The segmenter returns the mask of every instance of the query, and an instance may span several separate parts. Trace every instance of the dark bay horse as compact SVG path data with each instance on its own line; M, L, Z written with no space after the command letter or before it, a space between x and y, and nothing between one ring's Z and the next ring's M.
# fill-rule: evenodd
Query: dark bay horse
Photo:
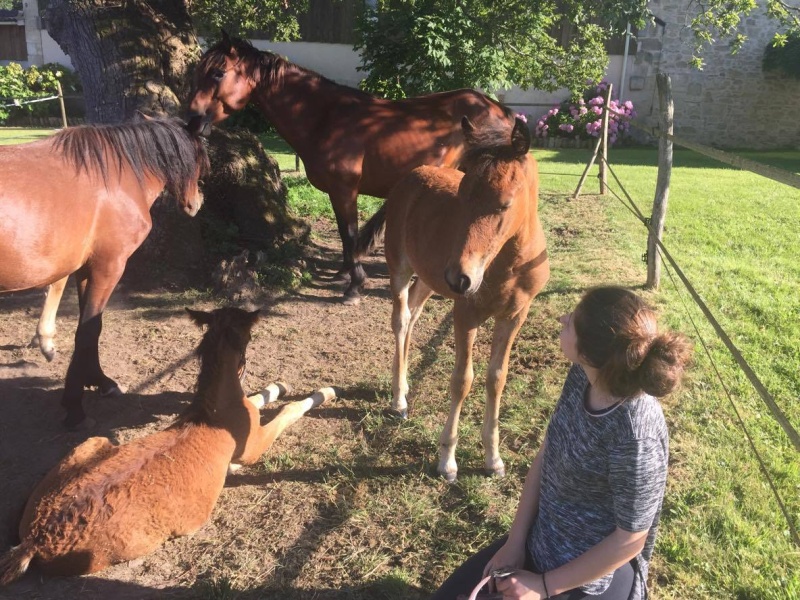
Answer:
M230 463L251 464L257 461L286 427L300 419L307 411L336 395L332 388L324 388L302 401L287 404L272 421L261 427L258 406L245 396L241 386L246 349L259 314L234 308L223 308L208 312L188 310L195 323L209 327L198 348L201 363L196 393L192 402L168 429L116 447L105 437L91 437L76 448L45 476L29 498L19 528L21 544L0 556L0 585L8 584L22 575L33 560L45 574L70 576L92 573L119 562L130 560L153 551L169 538L189 534L200 528L209 518L224 485Z
M197 179L209 169L204 144L177 119L149 119L118 125L91 125L68 128L44 140L0 148L0 293L52 285L40 324L54 324L55 311L68 275L76 274L80 313L73 354L66 377L62 403L67 411L65 423L70 429L85 423L81 400L85 387L97 386L102 394L119 393L118 385L103 373L99 363L98 344L102 326L102 313L125 268L127 260L147 236L152 224L149 209L165 188L170 192L188 215L195 215L203 202Z
M358 234L357 196L361 193L384 198L401 177L420 165L454 165L463 145L460 123L462 116L468 116L476 125L513 128L512 112L475 90L461 90L397 101L377 98L358 90L338 84L269 52L261 52L248 43L226 36L203 55L196 72L195 91L189 107L189 127L195 131L204 130L210 122L219 122L252 101L302 159L310 183L330 196L343 246L343 265L339 274L349 281L344 302L356 304L365 275L355 250Z
M455 365L450 382L451 410L440 439L439 473L451 481L457 477L455 454L460 410L473 382L472 349L478 327L491 316L495 319L490 361L487 369L486 402L482 438L486 454L485 467L489 474L504 475L504 465L499 453L498 421L500 398L505 384L511 346L528 313L533 299L549 280L549 265L543 229L538 216L538 176L536 160L529 154L530 136L526 125L518 118L511 134L504 130L478 133L466 117L462 124L467 146L459 170L424 166L411 171L391 192L383 206L363 229L358 247L370 247L385 216L385 252L393 301L392 324L396 345L393 367L393 409L406 417L408 392L407 367L412 328L433 292L454 300Z

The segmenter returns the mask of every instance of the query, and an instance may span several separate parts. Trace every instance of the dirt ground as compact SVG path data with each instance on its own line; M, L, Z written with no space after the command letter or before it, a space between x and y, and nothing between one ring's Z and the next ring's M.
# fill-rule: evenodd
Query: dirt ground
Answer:
M315 255L311 260L312 283L293 293L279 294L260 304L269 306L269 314L257 327L249 349L245 390L252 394L271 381L282 380L293 386L295 400L322 386L339 386L342 397L309 413L277 441L266 467L251 467L229 477L210 522L193 536L170 541L152 555L115 566L95 576L75 578L42 578L33 567L20 581L0 591L1 599L112 598L227 598L230 586L240 591L260 582L276 589L298 590L296 597L350 598L355 587L344 567L333 565L325 553L326 535L341 525L336 516L337 491L324 484L332 455L354 452L363 436L364 407L387 401L376 397L375 387L387 390L392 348L386 266L381 255L369 260L370 285L359 307L341 305L342 285L332 280L339 258L339 243L331 224L321 220L314 227ZM42 299L41 291L0 296L0 552L14 544L20 512L32 487L66 452L90 436L101 435L121 443L165 427L190 400L199 365L191 355L202 334L184 315L183 306L212 309L215 301L195 292L143 291L122 281L105 313L99 352L104 371L128 391L122 397L104 398L89 390L84 397L85 410L98 423L90 432L65 432L59 403L77 317L77 303L71 282L58 315L57 357L49 364L36 348L27 347L35 330ZM429 336L447 317L446 311L420 325L420 336ZM223 562L228 568L223 580L211 576ZM260 598L264 594L235 593L235 597ZM405 597L421 597L419 590L408 589ZM274 409L264 410L267 419Z

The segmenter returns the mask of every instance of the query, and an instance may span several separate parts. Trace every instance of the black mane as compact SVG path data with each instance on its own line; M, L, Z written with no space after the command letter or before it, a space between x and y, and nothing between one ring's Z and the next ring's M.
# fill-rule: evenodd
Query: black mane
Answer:
M119 177L126 166L132 170L141 185L144 181L146 173L163 181L167 190L177 198L183 198L192 182L198 177L206 173L209 168L208 158L202 141L189 133L182 121L174 118L155 118L114 125L83 125L62 130L53 136L54 149L79 171L99 174L107 184L115 169Z

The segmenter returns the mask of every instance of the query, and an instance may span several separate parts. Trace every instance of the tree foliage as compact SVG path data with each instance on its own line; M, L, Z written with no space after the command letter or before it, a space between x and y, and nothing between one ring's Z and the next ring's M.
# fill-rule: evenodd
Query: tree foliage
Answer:
M702 55L709 45L723 39L729 39L732 54L738 52L745 43L748 37L739 30L742 20L758 9L765 9L768 16L775 20L777 31L773 40L773 46L780 47L786 44L791 36L800 34L800 5L797 0L700 0L696 5L701 11L692 19L691 28L694 32L695 46L691 64L701 70L704 63Z
M503 2L488 0L379 0L375 6L366 10L358 25L356 48L362 51L362 69L368 73L364 86L369 91L394 98L462 87L478 87L491 92L517 85L525 89L532 87L549 90L565 87L578 91L585 87L587 80L600 80L607 64L604 42L615 32L622 32L629 21L635 25L643 25L646 13L646 0L628 0L587 2L576 0L511 0ZM562 44L561 33L563 24L571 25L571 37Z
M763 67L765 71L779 71L795 78L800 79L800 34L791 34L784 44L780 45L770 44L765 50L763 61Z
M220 29L225 29L229 34L239 37L247 37L256 34L265 34L274 41L290 41L299 37L299 30L297 15L305 12L308 7L308 0L219 0L186 0L187 7L192 17L199 34L210 37L218 37Z
M368 91L394 98L462 87L479 87L492 92L516 85L524 89L531 87L547 90L565 87L577 92L585 86L587 80L599 80L608 64L603 44L613 33L622 33L627 22L641 28L650 18L647 0L600 0L593 2L573 0L509 0L379 0L374 7L367 7L358 26L356 48L362 52L362 70L368 73L363 85ZM691 63L700 70L703 65L703 54L711 44L723 40L729 41L731 52L735 53L748 38L739 31L742 20L761 6L776 22L775 46L785 45L791 34L800 31L800 9L796 0L692 0L687 3L692 18L690 28L694 35L694 55ZM561 35L564 24L569 26L571 33L565 41Z

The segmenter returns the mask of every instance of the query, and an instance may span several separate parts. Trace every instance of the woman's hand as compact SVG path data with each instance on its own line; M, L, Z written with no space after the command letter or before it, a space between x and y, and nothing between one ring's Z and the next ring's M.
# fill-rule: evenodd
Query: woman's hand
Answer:
M543 584L541 575L526 571L518 571L513 574L506 577L496 579L495 584L497 591L503 594L503 600L540 600L545 598Z
M491 574L491 572L499 569L506 569L517 570L523 568L525 561L525 549L524 542L521 546L507 541L495 554L488 562L484 568L483 575L485 577ZM496 589L494 580L490 580L489 584L490 592Z

